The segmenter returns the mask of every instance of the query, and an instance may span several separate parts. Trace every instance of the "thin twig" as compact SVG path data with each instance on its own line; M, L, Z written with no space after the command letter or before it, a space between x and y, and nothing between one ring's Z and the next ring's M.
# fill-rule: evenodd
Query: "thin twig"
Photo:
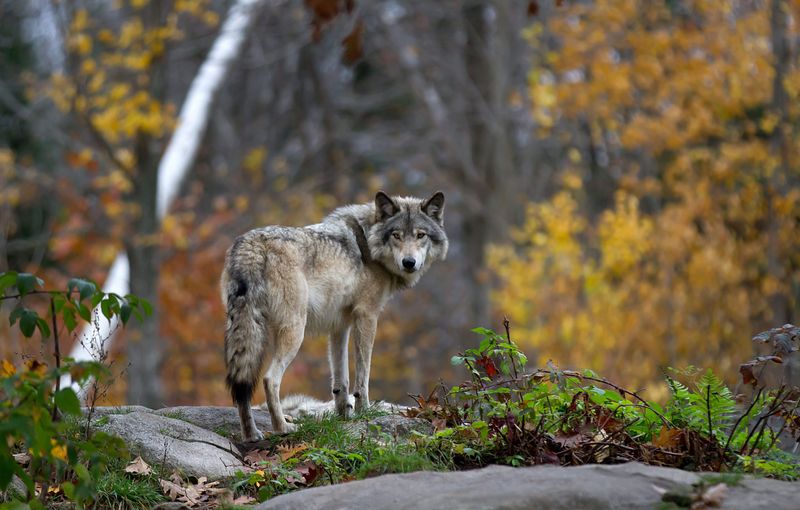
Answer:
M786 428L790 421L794 416L800 402L800 398L797 398L794 405L789 413L784 416L782 425L778 432L774 434L771 441L767 451L771 450L780 436ZM797 440L794 441L797 443Z
M708 438L714 440L712 420L711 411L711 401L710 403L711 387L709 383L707 386L707 398L706 405L707 409L708 431Z
M54 300L51 296L50 301L50 305L54 343L54 353L56 369L59 370L61 366L61 359L58 332ZM54 422L58 419L58 411L54 401L52 412L52 418ZM55 391L57 394L60 390L61 375L59 372L55 385Z
M507 342L510 344L513 344L510 337L510 322L506 315L504 316L503 323L505 329ZM518 373L514 356L511 349L509 347L509 357L511 361L514 374L514 378L517 379L518 377Z
M732 429L728 436L726 443L723 449L727 451L730 444L735 433L745 416L748 416L751 411L760 397L763 391L763 387L758 390L758 391L754 399L753 399L745 412L739 416Z

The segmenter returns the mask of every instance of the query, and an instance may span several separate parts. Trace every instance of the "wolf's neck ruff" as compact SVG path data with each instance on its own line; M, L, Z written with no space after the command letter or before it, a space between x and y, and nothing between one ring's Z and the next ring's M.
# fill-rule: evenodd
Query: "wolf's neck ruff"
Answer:
M348 401L350 390L347 351L349 334L353 334L356 357L356 375L353 389L356 411L369 404L368 385L372 346L380 312L395 290L414 285L433 262L445 258L449 244L443 225L444 195L439 191L426 200L410 197L391 197L380 191L372 203L339 207L318 224L300 228L273 226L253 230L238 237L227 254L221 281L222 297L228 312L225 340L227 382L239 411L244 441L262 438L252 418L250 402L255 386L262 376L274 432L288 432L293 426L286 422L279 399L281 378L295 355L306 333L324 333L330 336L330 358L333 394L337 412L345 417L349 412Z

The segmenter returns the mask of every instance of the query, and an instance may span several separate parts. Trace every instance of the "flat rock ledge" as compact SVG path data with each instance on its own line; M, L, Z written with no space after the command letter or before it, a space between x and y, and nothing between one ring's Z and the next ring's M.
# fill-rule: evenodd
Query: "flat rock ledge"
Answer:
M105 431L121 437L134 456L139 455L149 464L162 467L166 471L177 470L186 475L198 477L205 476L210 480L226 478L234 475L239 470L247 470L240 460L240 451L237 444L240 434L238 411L234 407L182 406L154 410L140 406L121 406L117 407L96 407L92 413L92 425L94 429ZM347 425L353 434L387 435L392 438L408 437L412 432L431 433L433 427L426 420L407 418L397 415L386 415L367 421L353 421ZM252 409L258 428L267 433L272 432L270 417L266 410Z
M161 466L167 470L177 470L185 475L197 477L205 476L210 480L232 477L239 470L246 469L238 457L238 450L230 440L215 433L185 421L160 415L150 412L135 411L127 414L108 414L96 422L96 428L121 437L134 456L139 455L149 464Z
M652 510L659 507L663 492L685 490L701 479L702 474L635 463L615 465L591 465L576 467L560 467L540 466L524 468L493 466L477 470L457 472L421 472L384 476L337 485L313 488L277 497L255 507L259 510L274 509L344 509L359 508L382 509L502 509L507 510L541 508L552 510L571 510L588 509L597 510L642 509ZM787 510L800 508L800 483L746 477L729 489L719 508L749 510L760 509Z
M169 417L185 421L228 438L238 440L241 432L239 418L237 409L233 407L213 406L178 406L164 408L153 411L157 415ZM261 409L253 408L252 412L258 427L262 432L269 433L273 431L269 413Z

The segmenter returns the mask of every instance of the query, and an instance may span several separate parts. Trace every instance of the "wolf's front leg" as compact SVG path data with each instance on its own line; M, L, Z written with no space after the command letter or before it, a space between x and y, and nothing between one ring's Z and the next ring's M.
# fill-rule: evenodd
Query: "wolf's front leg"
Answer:
M353 329L356 357L356 370L354 394L355 400L355 412L361 412L369 406L369 380L372 350L376 331L377 321L377 316L359 316L354 320Z
M332 392L337 414L343 418L347 418L352 410L352 406L349 401L349 377L348 354L348 344L349 328L345 328L344 330L335 332L331 334L329 344L329 361L331 370L332 382Z

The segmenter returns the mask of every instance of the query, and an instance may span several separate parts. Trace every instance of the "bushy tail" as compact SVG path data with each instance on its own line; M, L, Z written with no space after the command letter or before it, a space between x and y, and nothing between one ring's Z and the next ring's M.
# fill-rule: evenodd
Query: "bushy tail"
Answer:
M259 307L263 306L265 290L263 284L263 264L260 270L251 263L248 267L242 267L236 256L237 245L235 244L226 262L222 293L227 306L227 325L225 333L225 356L227 372L226 381L235 405L244 405L249 404L262 371L264 359L265 325Z

